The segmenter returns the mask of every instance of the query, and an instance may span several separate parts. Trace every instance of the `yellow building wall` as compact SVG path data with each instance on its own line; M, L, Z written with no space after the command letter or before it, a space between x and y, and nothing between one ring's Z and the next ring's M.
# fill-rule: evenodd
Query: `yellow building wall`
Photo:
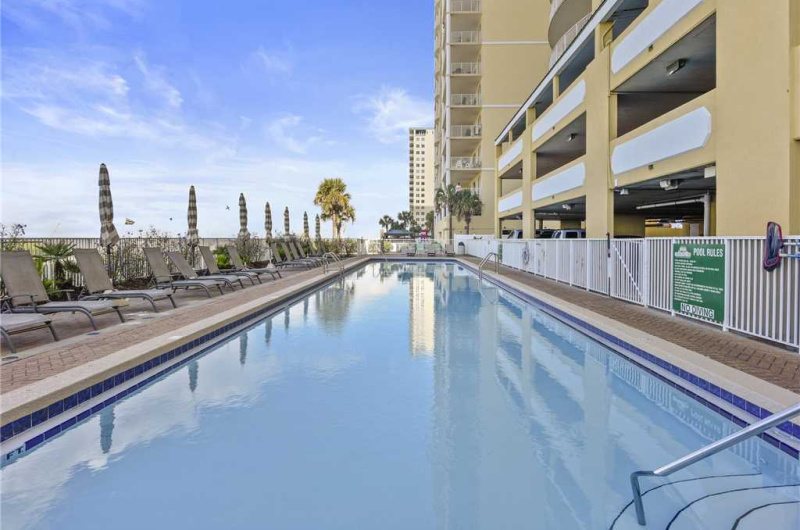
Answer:
M790 40L790 32L800 31L789 7L797 9L797 0L772 0L761 2L749 0L726 0L717 3L717 106L715 127L717 156L717 233L722 236L745 235L763 235L767 221L775 221L783 225L785 233L800 233L796 216L792 216L792 206L797 207L797 142L791 139Z

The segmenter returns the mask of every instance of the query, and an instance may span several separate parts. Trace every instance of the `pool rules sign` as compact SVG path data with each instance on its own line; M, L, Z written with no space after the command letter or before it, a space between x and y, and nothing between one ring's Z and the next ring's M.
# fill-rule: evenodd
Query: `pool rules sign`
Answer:
M673 243L673 308L675 312L722 324L724 319L725 295L725 246L716 244L699 244Z

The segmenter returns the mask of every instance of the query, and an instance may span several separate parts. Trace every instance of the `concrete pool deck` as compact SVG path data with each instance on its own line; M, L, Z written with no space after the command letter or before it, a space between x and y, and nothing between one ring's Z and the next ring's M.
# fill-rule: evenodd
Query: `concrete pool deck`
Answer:
M132 305L125 311L135 317L129 324L113 325L113 315L100 322L99 334L86 334L91 330L86 322L70 315L60 315L56 322L63 335L73 335L57 343L52 342L45 331L31 333L32 348L26 350L19 335L19 359L0 366L0 400L3 424L36 410L49 402L128 367L231 321L268 306L278 307L287 300L335 277L339 270L333 268L325 275L318 269L287 272L284 278L209 299L198 293L178 296L180 308L155 314L143 312L145 305ZM584 291L503 267L498 278L503 283L592 323L670 362L692 368L691 372L736 389L752 401L774 411L797 401L800 388L800 356L773 346L694 322ZM344 264L348 271L372 260L404 261L410 259L399 255L386 258L373 256L347 259ZM471 268L477 268L477 260L460 257L458 261Z

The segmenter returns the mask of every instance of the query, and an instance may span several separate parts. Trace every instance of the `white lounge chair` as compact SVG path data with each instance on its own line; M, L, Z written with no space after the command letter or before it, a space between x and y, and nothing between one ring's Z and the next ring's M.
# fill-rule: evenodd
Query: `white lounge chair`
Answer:
M16 334L48 328L56 342L60 339L52 325L52 319L46 315L34 313L20 314L22 313L4 313L0 315L0 334L6 341L12 353L16 353L16 349L10 336Z

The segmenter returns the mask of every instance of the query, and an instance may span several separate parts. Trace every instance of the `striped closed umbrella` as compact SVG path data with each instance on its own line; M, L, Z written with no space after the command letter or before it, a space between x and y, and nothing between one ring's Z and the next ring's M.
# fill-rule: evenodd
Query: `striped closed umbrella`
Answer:
M272 238L272 227L271 208L269 202L266 202L265 207L265 236L268 240Z
M310 238L309 226L309 222L307 212L304 212L303 217L303 236L306 240Z
M237 236L241 239L246 239L250 237L250 234L247 228L248 221L247 210L246 202L243 193L240 193L239 202L240 229Z
M199 242L199 237L197 227L197 209L195 189L194 186L190 186L189 193L189 200L187 217L188 223L188 228L186 236L186 242L189 247L195 247Z
M321 227L320 218L319 214L317 214L315 220L315 236L317 240L321 239Z
M115 245L120 239L113 222L113 203L111 194L109 174L105 164L101 164L99 174L99 213L101 225L100 243L109 251L111 246Z
M289 211L288 207L286 207L284 213L284 235L287 236L290 234L290 222Z

